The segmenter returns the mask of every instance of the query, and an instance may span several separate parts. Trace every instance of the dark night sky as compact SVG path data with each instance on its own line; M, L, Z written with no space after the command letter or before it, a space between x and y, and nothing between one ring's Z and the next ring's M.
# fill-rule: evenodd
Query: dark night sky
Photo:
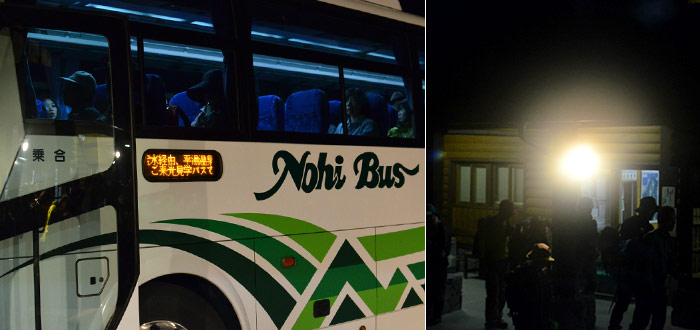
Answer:
M427 43L426 60L427 118L430 131L472 126L482 123L506 123L512 125L545 121L599 120L639 124L665 124L684 123L697 109L698 72L697 49L700 5L662 1L615 1L616 5L611 7L606 1L482 1L428 1L426 5Z

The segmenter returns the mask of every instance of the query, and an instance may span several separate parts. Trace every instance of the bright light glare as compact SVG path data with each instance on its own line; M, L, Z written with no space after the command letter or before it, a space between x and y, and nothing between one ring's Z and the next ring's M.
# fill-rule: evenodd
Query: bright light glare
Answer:
M590 178L593 174L597 172L599 163L598 155L596 153L590 146L580 145L569 150L562 159L560 165L560 169L567 178L580 180Z
M121 154L119 151L116 151L115 154L115 158L120 158Z
M22 145L22 150L23 152L28 150L28 147L29 145L27 141L24 141Z

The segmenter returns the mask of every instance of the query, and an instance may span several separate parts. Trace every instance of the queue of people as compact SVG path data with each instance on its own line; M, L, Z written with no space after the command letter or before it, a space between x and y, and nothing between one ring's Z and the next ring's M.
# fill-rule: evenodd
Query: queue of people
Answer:
M501 200L497 215L479 219L472 254L478 258L484 274L486 295L485 310L485 329L507 329L509 325L504 316L505 306L516 329L546 330L551 329L595 329L596 319L595 293L597 288L597 270L599 260L615 282L616 290L612 312L607 323L610 330L622 329L622 318L633 298L636 302L630 329L663 329L666 317L668 277L675 272L676 243L670 233L675 225L675 211L671 206L657 207L654 197L643 197L635 215L624 220L618 230L608 228L599 236L596 221L592 219L593 200L582 197L564 222L553 227L538 218L510 225L516 210L511 200ZM441 277L433 282L428 276L428 288L439 286L444 275L428 268L428 274ZM428 293L428 307L433 323L437 320L429 299L441 299L439 289L436 295ZM656 229L649 222L658 211L658 225ZM431 243L427 247L427 258L438 258L430 253ZM428 239L437 234L428 227ZM443 266L438 263L428 261L428 265ZM555 236L554 245L550 243Z

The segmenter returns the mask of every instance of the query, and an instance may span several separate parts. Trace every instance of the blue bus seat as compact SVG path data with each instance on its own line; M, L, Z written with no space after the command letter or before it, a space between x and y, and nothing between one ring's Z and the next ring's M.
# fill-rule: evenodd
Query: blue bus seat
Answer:
M369 100L370 106L368 117L372 119L376 122L379 132L380 136L385 136L389 129L389 115L387 109L388 105L385 99L381 95L372 93L366 93Z
M327 132L329 125L329 105L327 93L319 89L313 89L304 91L296 92L289 96L285 105L285 131L302 132L323 133Z
M343 121L343 114L342 112L344 108L341 101L336 100L333 100L329 101L329 112L330 124L337 126L338 125Z
M284 131L284 112L282 99L275 95L267 95L258 97L258 104L259 114L257 130L276 131Z
M108 112L109 107L110 103L109 96L107 88L107 84L96 85L96 91L95 95L94 104L95 108L97 108L100 113L105 114Z
M169 104L178 106L184 112L188 119L192 122L200 112L201 105L197 102L193 100L188 97L186 91L184 91L174 95L170 100ZM179 118L179 126L184 127L184 122Z
M144 94L145 94L143 111L145 112L146 124L155 125L166 125L166 101L164 80L159 76L155 74L145 74L145 83Z
M48 115L44 107L44 102L38 99L36 99L36 104L37 112L36 118L47 118Z

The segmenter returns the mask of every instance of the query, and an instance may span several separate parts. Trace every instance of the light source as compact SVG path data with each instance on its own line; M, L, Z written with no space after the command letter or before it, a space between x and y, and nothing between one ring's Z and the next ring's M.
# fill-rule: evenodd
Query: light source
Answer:
M590 178L597 172L600 160L598 155L589 145L576 145L567 151L564 155L559 164L559 169L563 176L568 179L572 179L578 181Z

